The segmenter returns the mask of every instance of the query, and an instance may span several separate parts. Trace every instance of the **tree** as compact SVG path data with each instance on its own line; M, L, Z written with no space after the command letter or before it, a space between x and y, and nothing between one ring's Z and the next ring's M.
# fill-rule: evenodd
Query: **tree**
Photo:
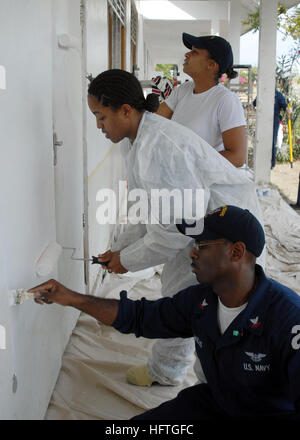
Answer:
M300 44L298 41L288 55L284 55L279 58L277 62L276 73L276 77L277 87L282 93L288 101L292 110L292 112L290 116L291 120L292 133L294 141L294 145L299 135L299 126L298 122L300 118L300 104L295 87L295 83L297 83L296 75L294 72L294 66L299 63L299 54ZM283 123L287 125L288 117L286 113L283 117Z
M278 16L277 23L277 27L279 31L283 33L284 37L287 38L288 36L292 37L295 41L299 39L300 35L300 9L299 4L295 7L288 10L286 7L279 3L277 11ZM253 32L257 32L259 29L259 9L254 13L248 15L248 19L242 23L245 25L249 25L253 31Z
M295 7L287 10L287 8L281 4L278 5L277 14L278 12L277 29L283 34L285 39L290 36L294 41L294 46L288 55L282 55L277 61L276 74L277 90L278 88L289 102L292 110L291 116L292 136L294 140L293 145L298 149L297 144L299 140L300 131L298 122L300 118L300 104L296 92L295 85L299 80L297 80L294 68L299 62L300 44L299 40L300 34L300 3ZM259 30L259 8L254 14L248 14L248 20L242 24L250 25L254 33ZM288 115L284 114L283 119L283 123L287 126ZM288 134L286 130L284 140L288 145Z
M297 41L300 37L300 11L299 4L291 13L285 12L285 13L282 18L281 23L281 27L285 36L285 37L290 36L295 40Z
M171 79L173 79L173 76L174 64L157 64L156 67L156 71L158 71L162 72L164 77Z

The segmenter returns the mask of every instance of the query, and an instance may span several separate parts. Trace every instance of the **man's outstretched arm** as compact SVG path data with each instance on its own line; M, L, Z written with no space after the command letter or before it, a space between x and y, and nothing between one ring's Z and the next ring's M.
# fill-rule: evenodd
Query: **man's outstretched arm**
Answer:
M193 294L189 295L189 288L182 291L177 294L172 298L166 297L154 301L150 301L145 298L135 301L127 298L127 291L120 291L120 300L99 298L93 296L80 294L69 289L53 279L29 290L35 294L35 301L40 304L46 303L47 304L56 303L63 306L69 306L74 307L88 314L96 319L106 325L111 325L116 329L122 333L133 333L138 337L142 336L148 338L162 338L189 337L193 336L191 316L196 305L199 301L198 289L194 290L196 286L192 289Z
M82 311L90 315L99 321L106 325L111 325L115 320L118 313L119 301L112 299L104 299L89 295L84 295L73 291L67 288L55 280L52 279L44 283L29 290L31 292L35 294L35 301L40 304L46 303L47 304L56 303L65 306L70 306Z

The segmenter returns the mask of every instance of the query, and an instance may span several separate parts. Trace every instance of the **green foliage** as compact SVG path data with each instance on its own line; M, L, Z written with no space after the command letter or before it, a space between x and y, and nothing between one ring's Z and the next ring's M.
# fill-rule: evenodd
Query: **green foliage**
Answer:
M156 71L163 72L163 76L170 79L173 79L174 64L157 64L156 67Z
M240 69L239 72L239 82L246 85L248 84L248 69ZM250 74L250 82L251 80L251 72Z
M276 87L284 96L289 103L292 110L290 117L291 121L293 149L293 154L294 160L300 159L300 104L295 85L300 83L300 78L296 76L294 67L299 63L300 43L300 4L289 10L284 6L278 3L277 15L278 15L277 25L278 29L284 36L284 38L290 37L294 39L295 43L293 48L288 55L284 55L277 60L276 75ZM278 150L277 157L277 162L289 162L290 158L289 153L288 112L284 112L282 119L285 128L283 142L287 149ZM248 26L255 32L259 30L259 8L254 14L248 14L248 20L242 23ZM257 77L257 68L252 68L252 81L255 82Z
M278 90L283 94L290 105L292 112L290 116L293 144L297 143L300 137L300 129L299 125L300 117L300 104L295 85L297 82L296 74L294 72L294 66L299 63L299 56L300 43L296 42L293 48L288 55L284 55L278 59L276 70L276 81ZM282 121L285 126L288 127L288 113L286 112L283 116ZM285 144L289 144L288 133L286 129L283 140ZM294 144L292 148L296 148Z
M258 68L257 66L253 66L251 69L251 79L254 84L257 80L258 72Z
M276 162L281 163L291 162L290 161L290 157L289 146L285 149L277 149ZM293 145L293 160L295 161L300 159L300 143L295 143L297 144Z
M280 31L284 34L285 38L288 36L292 37L296 42L300 36L300 9L299 5L292 9L288 11L286 7L279 3L277 11L278 18L277 21L277 26ZM254 13L248 15L248 19L242 23L245 25L247 25L255 32L259 30L259 9Z
M242 22L243 26L244 25L250 26L251 30L253 30L254 33L258 31L259 29L259 11L258 9L255 13L249 14L248 15L248 19Z
M257 32L259 29L259 9L254 13L252 13L248 14L248 19L242 23L244 24L250 26L253 31L253 32ZM278 19L277 22L278 29L281 25L281 21L282 17L280 17L281 14L285 14L285 16L287 12L286 9L283 5L279 4L277 10Z
M284 19L285 20L281 20L281 26L284 31L285 37L290 36L295 40L298 40L300 37L300 10L299 6L297 6L294 13L290 14L286 13Z

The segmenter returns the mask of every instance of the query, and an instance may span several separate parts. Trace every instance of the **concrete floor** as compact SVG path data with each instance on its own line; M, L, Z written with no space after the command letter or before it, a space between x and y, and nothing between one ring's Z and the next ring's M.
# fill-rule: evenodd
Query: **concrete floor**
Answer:
M276 164L275 168L271 172L271 183L277 187L282 195L289 204L296 204L297 200L299 183L300 165L300 162L299 160L293 163L293 167L288 163L280 164ZM300 211L300 205L299 208Z

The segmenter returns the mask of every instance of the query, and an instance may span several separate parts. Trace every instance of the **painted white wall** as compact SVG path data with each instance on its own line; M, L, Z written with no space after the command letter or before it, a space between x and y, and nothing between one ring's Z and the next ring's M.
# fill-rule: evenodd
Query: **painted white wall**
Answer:
M79 54L73 49L63 49L56 55L59 59L56 68L64 68L60 75L58 70L53 77L52 51L58 34L66 33L79 38L78 1L28 0L17 0L13 2L7 0L0 5L0 43L1 63L6 71L6 89L0 88L1 125L0 129L1 161L5 166L1 176L1 239L0 324L6 328L6 349L0 349L0 419L43 419L59 371L61 357L78 313L72 309L65 309L55 305L41 307L30 300L20 306L8 307L8 289L20 287L29 288L46 280L37 279L33 271L34 263L48 243L57 239L55 208L60 209L63 197L69 186L69 180L66 174L58 175L56 188L61 190L59 203L55 203L55 174L53 168L52 132L54 105L60 108L61 112L55 115L55 124L65 149L58 152L58 168L67 169L83 175L75 162L66 163L61 153L73 150L73 158L77 156L81 141L81 84L78 75L80 64ZM111 233L111 227L100 227L96 221L96 194L100 187L117 187L122 173L122 164L119 145L114 146L104 138L96 127L94 117L88 110L87 117L88 163L91 230L91 255L105 250ZM108 38L106 1L90 0L87 4L87 72L95 75L108 68ZM61 274L71 287L82 291L75 279L83 274L81 268L73 278L71 272ZM72 246L71 233L59 222L61 228L60 239L67 238L63 245ZM76 187L73 192L73 197L82 199L80 188ZM13 393L13 374L17 381L17 390ZM59 273L55 269L51 276L59 279ZM52 99L54 86L57 94L56 101ZM71 130L76 139L72 143ZM56 15L51 7L57 7ZM64 81L67 86L67 96L65 92ZM72 262L71 267L80 263ZM53 22L55 15L59 21ZM94 275L98 271L94 266Z
M94 77L103 71L108 70L108 35L107 12L107 1L100 2L97 0L88 0L86 4L87 47L87 72L92 74ZM90 175L97 166L97 165L105 156L111 144L104 136L100 136L100 132L96 128L95 116L87 109L87 131L88 153L88 175Z
M209 32L213 35L218 35L219 37L220 33L220 20L214 19L212 19L211 22L211 32Z
M139 80L143 80L146 79L145 62L145 44L143 34L143 30L144 26L143 19L142 15L138 14L138 25L137 46L137 58L136 56L137 61L137 65L139 69L136 74Z
M0 419L5 420L15 418L14 403L14 395L12 391L14 370L12 360L12 327L10 321L8 298L6 294L8 289L7 282L6 251L5 247L3 246L4 242L5 231L1 228L0 233L0 237L2 245L0 252L0 325L5 332L4 339L1 343L0 354L0 387L1 391L0 404ZM2 204L1 203L0 212L1 218L3 218L4 213ZM1 102L2 94L0 90L0 100ZM0 176L1 188L3 182Z
M82 69L81 46L80 0L52 0L53 24L52 42L53 46L53 128L63 145L57 149L57 164L54 168L55 184L56 239L58 243L65 247L71 247L76 248L75 257L83 257L83 229L82 215L84 211L83 202L83 153L82 140L83 136L82 111ZM60 282L72 289L77 289L81 292L85 292L84 280L83 263L71 260L72 251L64 249L58 267L58 275ZM63 34L71 43L71 47L59 47L58 40Z
M101 202L96 202L96 196L99 190L105 188L109 188L117 190L119 179L124 175L123 161L121 157L120 144L114 145L97 129L95 116L87 109L87 116L88 176L89 223L89 247L90 255L97 255L107 250L110 238L113 234L114 226L108 225L99 225L96 219L96 212ZM108 69L108 34L107 11L107 1L88 0L86 4L87 12L86 16L87 34L87 70L94 77L101 72ZM92 290L94 282L99 271L99 265L90 265L90 290ZM130 51L128 39L126 37L126 57L127 63L130 62Z
M131 59L131 30L130 26L131 20L131 0L126 0L126 7L125 28L125 70L132 72Z
M126 174L123 159L121 153L122 144L113 144L102 135L101 131L96 128L96 119L88 109L87 120L88 164L88 188L89 210L89 240L90 255L96 255L107 250L111 241L118 233L121 227L113 225L99 225L96 218L96 214L101 202L96 200L98 191L107 188L112 189L118 194L120 180L125 180ZM87 5L87 71L94 76L108 68L108 36L107 13L107 3L96 0L88 0ZM139 14L138 23L137 66L139 67L138 78L141 80L149 77L150 72L154 72L155 64L147 52L147 45L144 45L143 18ZM130 1L127 1L127 17L126 46L126 70L131 70L130 62L131 58L130 31L129 21L130 17ZM100 291L94 291L93 286L99 272L99 266L93 265L90 269L90 292L100 295ZM137 12L140 6L136 1ZM144 63L147 56L148 62Z
M52 139L52 94L53 88L52 65L52 0L5 0L0 3L0 44L1 64L6 68L6 90L0 89L0 151L2 167L0 175L1 225L0 272L0 324L6 327L6 350L0 349L0 419L40 419L44 416L61 364L61 357L75 321L74 311L54 305L48 306L39 306L30 299L20 306L8 307L8 289L19 288L29 288L42 282L49 278L37 278L34 273L34 263L48 243L56 240L55 215L55 202ZM14 393L12 385L13 374L16 378ZM56 268L49 277L57 277Z

